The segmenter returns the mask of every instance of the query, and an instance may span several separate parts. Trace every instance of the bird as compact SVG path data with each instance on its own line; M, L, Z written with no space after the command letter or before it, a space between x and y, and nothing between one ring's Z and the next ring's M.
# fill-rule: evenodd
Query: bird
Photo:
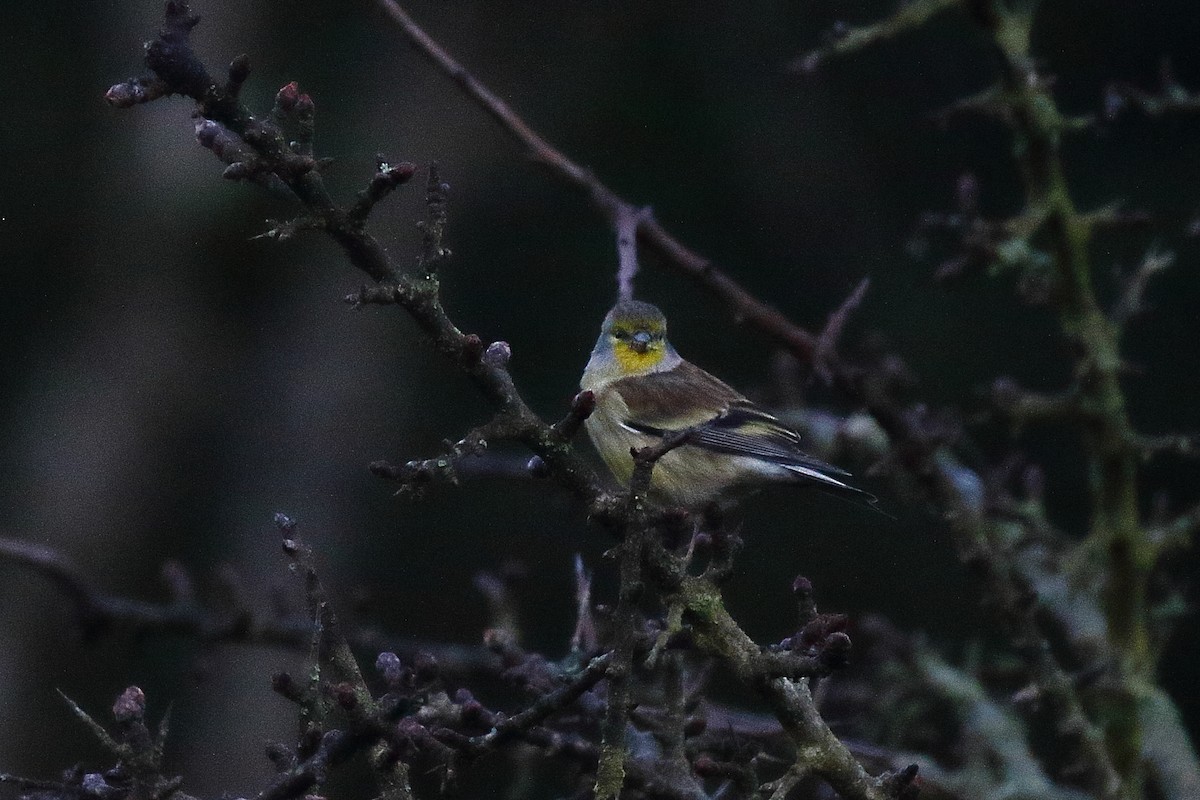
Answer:
M624 298L608 312L580 382L580 389L594 395L594 409L584 422L589 438L616 479L627 486L634 470L632 451L654 445L673 432L691 429L683 444L661 456L654 466L647 498L654 504L700 510L710 506L725 507L770 484L797 484L874 504L876 497L847 483L850 473L804 453L799 434L724 382L680 356L667 338L667 320L660 308L646 302Z

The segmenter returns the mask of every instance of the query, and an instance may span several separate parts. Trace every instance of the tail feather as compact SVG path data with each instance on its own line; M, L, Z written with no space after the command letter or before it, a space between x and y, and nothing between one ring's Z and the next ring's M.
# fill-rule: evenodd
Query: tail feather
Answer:
M802 479L805 483L833 496L842 498L858 505L864 505L879 513L895 520L892 516L878 507L878 498L871 493L853 486L816 468L799 464L781 464L784 469ZM849 473L838 470L839 474L849 477Z

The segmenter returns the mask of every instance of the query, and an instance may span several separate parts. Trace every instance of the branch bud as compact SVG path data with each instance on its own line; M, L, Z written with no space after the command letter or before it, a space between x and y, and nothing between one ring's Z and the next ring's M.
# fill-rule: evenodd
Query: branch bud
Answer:
M241 54L234 59L230 64L228 69L227 90L231 95L236 96L240 91L243 84L250 74L251 68L250 60L248 54Z
M594 412L596 405L596 399L593 391L583 391L575 395L573 399L571 408L574 415L581 421L586 419Z
M539 479L548 477L550 471L544 460L539 455L534 455L527 461L526 468L531 477Z
M851 641L848 635L839 631L830 634L826 639L819 656L822 663L833 670L844 666L848 663Z
M377 658L375 665L376 670L390 688L395 689L402 685L404 678L404 668L400 659L394 652L381 652Z
M420 682L430 682L438 677L440 667L436 658L431 654L424 652L419 652L415 657L413 670L416 677Z
M234 180L243 180L252 178L258 171L253 164L243 161L237 161L227 166L222 175L223 179Z
M294 702L300 702L303 694L300 688L289 673L281 671L273 675L271 679L271 689L285 698Z
M358 706L358 699L353 684L346 682L334 684L331 688L331 693L338 706L347 711L352 710Z
M511 347L507 342L501 341L497 341L490 344L486 349L482 358L483 363L490 367L498 369L503 369L507 367L512 355Z
M113 705L112 712L117 722L123 724L137 722L141 722L144 718L146 699L143 691L138 686L130 686L120 695Z
M461 353L461 360L463 364L470 366L479 362L483 354L484 349L482 341L478 335L474 334L467 334L464 338Z
M290 113L295 109L300 96L298 84L296 81L292 81L280 89L277 93L275 101L277 107L281 112Z
M105 95L106 102L117 108L127 108L137 104L149 102L165 95L168 90L166 83L156 78L142 77L116 84L109 88Z

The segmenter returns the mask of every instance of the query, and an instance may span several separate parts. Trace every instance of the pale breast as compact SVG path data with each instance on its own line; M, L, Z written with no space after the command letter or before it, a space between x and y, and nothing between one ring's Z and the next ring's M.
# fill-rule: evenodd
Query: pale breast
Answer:
M613 475L623 484L627 484L632 474L633 464L630 449L648 446L654 442L651 437L628 429L623 423L628 414L628 409L618 393L604 388L594 389L596 400L596 408L584 423L593 444Z
M696 508L714 501L720 501L731 492L762 481L763 462L685 445L664 455L655 466L652 476L650 499L659 504ZM618 392L595 388L597 408L584 424L595 447L616 479L625 486L632 476L633 462L630 450L657 444L658 438L631 430L624 424L628 417L628 408Z

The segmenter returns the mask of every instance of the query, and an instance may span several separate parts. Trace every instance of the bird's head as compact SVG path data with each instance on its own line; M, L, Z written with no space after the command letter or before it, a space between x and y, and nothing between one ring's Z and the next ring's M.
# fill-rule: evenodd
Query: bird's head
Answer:
M666 338L666 318L658 308L648 303L624 299L611 309L605 318L600 335L593 355L610 356L621 376L640 375L671 368L678 362L678 357Z

